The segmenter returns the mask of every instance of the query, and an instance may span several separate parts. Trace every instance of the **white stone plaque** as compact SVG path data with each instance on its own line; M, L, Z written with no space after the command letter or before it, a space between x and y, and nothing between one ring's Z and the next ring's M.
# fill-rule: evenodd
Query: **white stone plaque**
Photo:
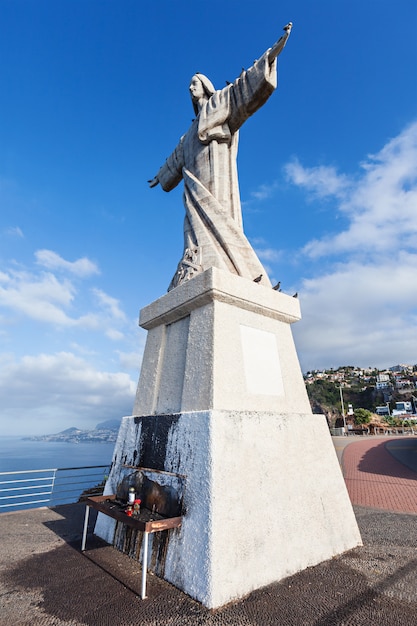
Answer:
M284 394L284 390L276 337L273 333L257 329L242 325L240 325L242 347L245 377L248 392L252 394L271 395L279 396Z

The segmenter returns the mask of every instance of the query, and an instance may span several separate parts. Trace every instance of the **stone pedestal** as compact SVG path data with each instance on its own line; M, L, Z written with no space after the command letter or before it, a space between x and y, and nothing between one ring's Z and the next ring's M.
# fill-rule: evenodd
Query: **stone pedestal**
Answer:
M167 580L210 608L218 607L251 591L328 559L360 544L360 536L324 415L312 415L289 324L301 319L298 300L212 267L140 311L140 323L148 334L133 416L123 419L116 447L113 467L106 489L107 494L114 490L127 463L185 476L185 514L182 528L172 532L162 551L156 547L150 565ZM109 541L113 541L111 520L99 519L95 532Z

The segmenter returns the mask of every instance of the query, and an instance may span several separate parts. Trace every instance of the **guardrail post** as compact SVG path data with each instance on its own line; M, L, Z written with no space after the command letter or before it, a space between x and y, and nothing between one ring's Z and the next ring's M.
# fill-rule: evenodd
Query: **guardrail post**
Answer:
M85 515L84 525L82 539L81 551L85 551L86 540L88 528L89 514L89 508L90 507L86 506Z
M142 600L146 598L146 582L147 572L148 550L148 541L149 533L145 531L143 535L143 549L142 570L142 574L141 597Z

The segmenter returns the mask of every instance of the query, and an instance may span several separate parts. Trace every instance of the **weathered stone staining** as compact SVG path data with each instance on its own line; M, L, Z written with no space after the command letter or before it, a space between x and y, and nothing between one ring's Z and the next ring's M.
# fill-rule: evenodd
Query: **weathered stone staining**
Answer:
M289 25L284 36L263 58L223 91L211 93L210 83L196 74L190 88L199 117L150 185L160 183L167 190L184 179L186 215L184 253L169 292L140 311L140 324L148 333L133 414L122 419L106 493L114 493L131 466L146 468L158 472L165 485L184 484L184 516L182 526L161 539L154 536L148 564L151 569L209 608L216 608L247 593L360 545L361 539L324 415L312 415L291 331L291 324L301 319L299 300L270 287L265 271L243 234L235 166L236 130L273 90L276 58L292 30ZM120 545L120 530L115 541L114 523L109 517L100 516L95 531L106 540ZM206 171L207 161L214 162L212 171ZM209 112L219 117L208 123ZM252 100L247 93L263 94Z

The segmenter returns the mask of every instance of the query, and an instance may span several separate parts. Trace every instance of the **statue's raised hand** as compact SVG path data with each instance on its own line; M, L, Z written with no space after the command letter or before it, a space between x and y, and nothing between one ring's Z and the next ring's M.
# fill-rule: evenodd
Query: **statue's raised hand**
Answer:
M159 184L159 180L157 176L156 175L153 179L146 181L149 183L149 187L152 188L158 185Z
M271 64L278 55L279 55L285 46L292 29L293 24L290 22L285 25L283 29L285 32L270 50L268 55L269 61Z

